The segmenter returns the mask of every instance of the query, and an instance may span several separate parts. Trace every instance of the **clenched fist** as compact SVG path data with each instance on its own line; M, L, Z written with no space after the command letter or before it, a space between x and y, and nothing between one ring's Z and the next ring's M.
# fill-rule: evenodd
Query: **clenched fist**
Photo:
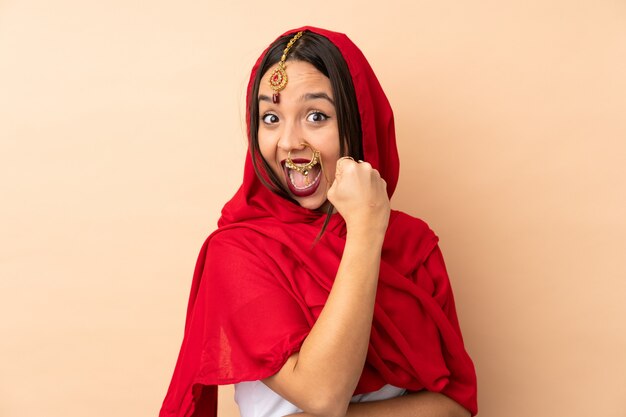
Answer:
M378 171L366 162L356 162L350 158L340 158L337 162L334 181L327 194L328 199L342 216L346 222L348 230L356 229L384 235L389 221L390 204L386 188L386 182L381 177Z

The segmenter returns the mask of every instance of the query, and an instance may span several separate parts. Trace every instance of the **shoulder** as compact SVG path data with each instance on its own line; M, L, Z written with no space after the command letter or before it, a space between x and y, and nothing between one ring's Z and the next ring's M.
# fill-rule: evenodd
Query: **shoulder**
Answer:
M240 247L244 241L244 237L249 233L241 229L235 228L221 228L214 231L207 239L206 243L210 249L213 249L224 246Z
M232 226L228 226L216 230L208 237L205 243L209 252L228 250L235 252L250 252L253 254L258 255L263 252L258 249L265 248L271 244L271 240L261 233L250 227Z
M438 244L438 237L435 233L425 221L400 211L393 210L391 214L384 245L384 255L398 262L402 259L410 259L411 264L420 263L424 261Z
M206 253L207 259L223 264L237 264L239 268L246 265L255 269L275 264L277 259L284 260L285 249L279 240L270 236L268 231L262 227L258 227L253 224L237 224L220 228L213 232L207 239L205 243Z
M388 233L392 233L394 238L406 238L410 240L427 241L433 240L437 241L438 237L426 222L420 218L414 217L402 211L392 210L388 229Z
M247 269L255 270L258 269L258 265L263 263L263 258L264 251L258 249L267 246L266 239L261 239L257 233L250 229L237 227L233 228L228 228L218 229L207 238L203 246L203 256L208 267L213 270L236 270L240 272Z
M221 228L211 234L207 239L204 246L204 254L201 253L202 275L209 277L213 286L221 291L242 291L253 288L258 290L273 283L275 278L271 268L272 264L268 254L268 239L260 237L259 233L249 229L250 228Z

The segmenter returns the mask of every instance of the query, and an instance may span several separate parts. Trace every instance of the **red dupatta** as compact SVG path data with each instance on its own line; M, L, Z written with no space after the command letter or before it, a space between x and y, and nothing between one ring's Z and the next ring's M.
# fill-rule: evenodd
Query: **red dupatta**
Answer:
M324 223L324 214L308 210L273 193L263 186L256 176L249 155L245 163L243 184L232 199L224 206L217 230L207 238L200 252L194 274L187 313L184 338L172 380L160 413L161 417L217 416L217 386L266 378L276 373L291 354L297 352L321 312L332 286L345 244L345 225L340 215L334 214L319 244L311 245ZM456 314L452 292L436 236L424 222L397 211L392 212L383 248L372 330L366 363L355 394L374 391L389 383L413 391L425 389L446 394L476 415L477 411L476 378L473 363L465 350ZM399 166L392 109L374 73L361 51L343 34L311 27L289 30L285 35L306 29L326 37L340 50L349 68L356 91L363 134L364 159L379 171L388 184L388 194L392 195L398 180ZM248 88L248 100L255 75L266 50L253 67Z

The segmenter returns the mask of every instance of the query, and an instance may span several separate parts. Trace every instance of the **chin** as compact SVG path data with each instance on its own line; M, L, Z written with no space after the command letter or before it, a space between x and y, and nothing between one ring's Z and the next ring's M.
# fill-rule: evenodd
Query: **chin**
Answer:
M317 210L323 207L327 201L325 193L321 195L314 195L307 197L291 197L302 207L311 210Z
M317 191L311 195L307 196L294 196L292 193L291 197L302 207L309 210L318 210L323 209L328 201L326 195L325 184L321 184Z
M302 207L313 211L321 209L325 206L328 200L326 194L327 184L323 178L319 184L315 192L310 195L302 196L294 195L287 183L283 181L283 187L287 189L290 197Z

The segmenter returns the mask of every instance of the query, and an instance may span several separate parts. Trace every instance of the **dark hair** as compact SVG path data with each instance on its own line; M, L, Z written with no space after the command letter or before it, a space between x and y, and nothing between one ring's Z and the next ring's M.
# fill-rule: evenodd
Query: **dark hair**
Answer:
M350 156L356 160L363 160L361 124L355 90L347 64L337 47L325 37L309 31L305 31L302 37L293 45L288 54L287 61L302 61L312 64L316 69L329 78L333 93L340 140L340 156ZM293 38L294 34L290 34L277 39L270 47L260 64L255 77L248 103L250 150L253 167L258 177L263 184L272 191L288 199L290 195L260 153L258 140L259 110L258 98L260 81L263 75L273 66L278 63L289 40ZM330 204L326 219L317 239L320 238L328 224L333 208Z

